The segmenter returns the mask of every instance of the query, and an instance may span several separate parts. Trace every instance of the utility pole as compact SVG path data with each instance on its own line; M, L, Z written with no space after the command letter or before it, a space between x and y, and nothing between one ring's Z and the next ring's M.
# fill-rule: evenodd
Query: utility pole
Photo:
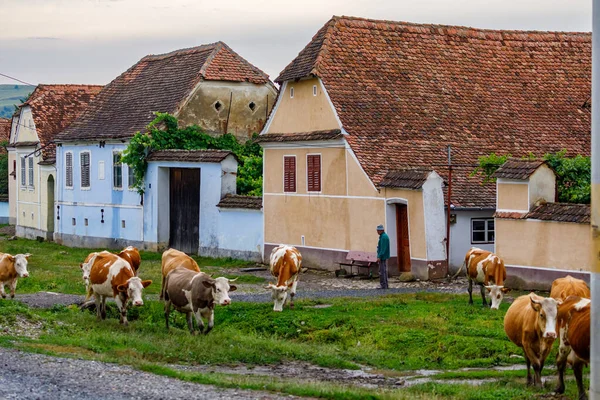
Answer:
M600 400L600 0L593 0L592 20L592 109L592 178L591 185L592 189L591 206L592 268L590 280L592 297L591 310L590 342L591 347L590 358L590 400Z
M448 180L447 203L447 209L446 232L446 255L447 267L446 265L448 276L450 273L450 267L449 263L450 257L450 232L451 210L451 200L452 178L452 168L451 151L451 147L449 144L447 148L448 160Z

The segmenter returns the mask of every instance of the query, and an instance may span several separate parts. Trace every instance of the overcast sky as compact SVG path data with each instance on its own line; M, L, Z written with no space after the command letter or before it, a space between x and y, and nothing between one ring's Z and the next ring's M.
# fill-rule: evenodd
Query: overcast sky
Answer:
M273 80L333 14L423 23L471 26L479 28L560 31L591 31L591 0L304 0L300 1L272 0L0 0L0 72L31 83L75 83L106 84L147 54L158 54L220 40L225 42L239 54L270 75ZM16 82L0 76L0 84Z

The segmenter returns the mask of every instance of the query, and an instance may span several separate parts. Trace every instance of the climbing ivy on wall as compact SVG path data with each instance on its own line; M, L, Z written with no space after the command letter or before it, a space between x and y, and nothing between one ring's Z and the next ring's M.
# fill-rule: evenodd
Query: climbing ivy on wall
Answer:
M147 127L145 133L137 132L131 140L123 155L122 161L133 168L136 181L135 187L140 194L144 194L144 179L147 168L147 158L152 151L172 149L194 150L201 149L212 149L229 150L238 157L237 193L244 195L262 195L262 148L252 140L240 144L236 137L231 134L226 134L215 137L205 134L200 126L195 125L180 127L176 117L167 113L155 113L156 117Z
M590 204L591 199L591 160L589 156L578 155L574 157L566 157L566 148L558 152L545 154L542 158L555 171L557 182L558 202ZM478 159L479 166L473 171L471 175L480 174L484 176L484 182L492 181L491 175L511 156L509 155L499 156L493 153L487 156L483 156ZM523 158L535 159L533 153Z

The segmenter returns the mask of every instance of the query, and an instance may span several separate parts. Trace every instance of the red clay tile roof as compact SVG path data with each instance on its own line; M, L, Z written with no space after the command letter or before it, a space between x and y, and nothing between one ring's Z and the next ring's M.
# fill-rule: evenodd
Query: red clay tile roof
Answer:
M148 158L148 161L169 161L192 162L211 162L218 163L224 160L228 156L233 154L233 152L221 150L207 150L203 149L197 150L190 150L171 149L167 150L161 150L151 153Z
M568 155L590 155L590 110L582 105L591 97L591 35L587 33L533 32L487 30L462 27L370 20L347 17L333 17L277 78L277 82L313 75L321 78L347 134L346 138L362 166L373 182L378 185L389 170L431 165L446 162L446 145L452 145L453 162L468 164L477 162L478 157L494 152L519 157L532 153L537 157L566 148ZM457 207L495 208L495 184L481 185L481 178L468 176L472 169L454 170L452 203ZM446 176L446 169L439 169L442 176Z
M384 176L379 185L381 187L401 188L416 189L422 188L432 170L415 169L411 170L406 170L390 171Z
M497 218L510 219L534 219L547 221L566 222L586 224L589 224L591 220L591 216L590 205L586 204L554 203L544 203L532 208L530 212L526 213L496 212L494 216Z
M504 163L501 167L492 174L492 178L499 178L521 180L526 180L542 165L546 162L539 160L527 160L511 158Z
M338 139L344 136L343 135L340 129L329 130L308 132L294 133L290 134L276 133L271 133L267 135L262 135L256 138L255 142L261 143L270 142L279 142L302 141L329 140Z
M258 196L249 196L235 195L227 194L217 205L217 207L224 208L234 208L251 209L258 210L262 209L262 197Z
M4 141L8 142L10 135L11 125L11 121L10 119L0 118L0 142ZM2 146L0 146L0 154L5 153L6 149Z
M58 134L66 128L82 113L101 90L103 86L97 85L84 85L40 84L35 89L29 98L19 107L30 106L37 134L40 140L40 145L43 147L42 154L43 159L55 157L55 146L52 142Z
M107 85L87 112L81 115L73 125L59 136L59 140L94 139L109 139L130 138L138 131L142 131L155 117L154 112L167 112L174 115L185 102L192 91L201 80L220 80L261 84L269 82L268 76L238 55L223 42L218 42L193 48L174 51L163 55L150 55L145 57Z

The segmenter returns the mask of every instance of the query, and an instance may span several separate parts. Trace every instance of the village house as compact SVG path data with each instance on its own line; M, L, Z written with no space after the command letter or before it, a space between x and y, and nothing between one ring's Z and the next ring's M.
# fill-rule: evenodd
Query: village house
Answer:
M256 258L262 252L262 235L257 239L253 232L238 237L243 243L230 243L228 247L221 247L219 216L239 209L220 209L218 205L223 197L236 194L235 181L238 162L230 152L198 151L189 153L169 152L150 155L143 196L136 191L133 170L121 162L121 155L136 132L145 132L147 126L155 117L155 111L177 116L181 125L197 124L210 134L232 133L243 143L262 129L278 91L266 74L242 58L224 43L217 43L145 57L106 86L91 106L67 129L56 138L59 164L57 186L57 225L54 237L57 242L72 246L101 247L117 247L131 245L154 250L170 246L192 253L219 255L241 254ZM259 214L252 229L258 224L262 234L262 218ZM253 215L258 212L251 205L249 211Z
M494 173L497 189L497 209L495 215L495 252L505 260L508 278L506 285L514 288L548 290L555 279L569 274L589 282L589 274L593 264L591 249L590 204L556 203L556 177L554 172L544 161L512 159L508 161Z
M48 240L52 240L54 228L54 202L56 173L54 140L57 134L65 129L88 105L103 87L96 85L50 85L45 84L37 86L28 99L20 105L12 120L8 149L9 153L9 185L10 223L16 225L16 236L31 238L41 237Z
M264 148L264 191L265 255L280 242L295 245L302 252L305 264L335 269L349 251L375 252L377 241L376 226L383 222L391 240L390 274L411 270L418 278L433 278L447 275L445 188L448 182L447 147L451 146L453 167L451 202L450 266L457 269L471 245L494 250L495 232L496 189L494 183L483 183L480 176L470 176L478 157L491 154L536 155L567 149L568 155L590 154L591 34L583 33L499 31L461 27L372 20L349 17L332 17L275 80L281 85L278 99L259 140Z

